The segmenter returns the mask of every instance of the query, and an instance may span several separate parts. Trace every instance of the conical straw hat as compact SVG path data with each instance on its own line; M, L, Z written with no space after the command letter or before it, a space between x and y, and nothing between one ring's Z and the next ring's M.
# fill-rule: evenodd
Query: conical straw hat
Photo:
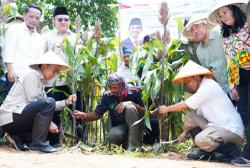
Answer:
M197 14L191 17L191 18L185 26L183 30L182 35L187 38L192 38L192 33L191 29L193 25L198 24L204 23L209 25L209 29L211 29L215 27L216 25L209 23L207 17L208 19L208 14L206 13L202 14Z
M172 81L174 83L183 83L184 80L188 77L195 76L204 75L208 78L212 78L213 77L213 73L207 69L190 60L181 68L181 69L176 76Z
M220 24L220 17L218 13L218 9L225 6L230 5L236 5L244 12L246 8L246 6L248 2L248 0L222 0L224 1L219 1L217 4L210 13L208 17L208 21L212 24Z
M48 51L47 53L43 54L40 56L35 60L33 60L33 62L29 65L33 68L37 68L39 65L44 64L48 64L59 65L60 67L60 71L66 71L70 69L70 66L64 61L66 60L64 60L58 55L52 51Z

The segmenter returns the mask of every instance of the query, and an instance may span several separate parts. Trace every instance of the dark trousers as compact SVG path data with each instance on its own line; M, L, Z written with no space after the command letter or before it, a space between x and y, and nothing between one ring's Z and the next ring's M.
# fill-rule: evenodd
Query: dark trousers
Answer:
M146 127L146 132L143 138L143 143L146 144L152 145L153 144L159 141L159 126L158 119L156 118L151 118L150 121L151 126L151 130L147 128Z
M1 106L8 93L6 85L6 82L2 79L0 79L0 104ZM4 136L4 132L1 128L0 130L0 138L1 140Z
M77 91L77 95L76 110L85 111L86 111L86 108L84 99L82 96L82 103L81 100L81 96L79 91ZM55 100L56 101L64 100L68 98L65 94L61 92L54 92L52 91L48 93L47 94L48 97L53 97ZM48 133L48 140L49 140L51 145L57 145L59 142L59 134ZM82 126L80 126L78 125L83 125L83 121L81 120L77 120L77 136L82 139L83 139L84 135L84 130ZM61 111L55 111L52 121L60 128L61 123L61 119L60 115ZM70 94L70 89L68 86L64 85L65 86L56 86L55 89L61 91L65 92L65 93ZM52 87L46 87L45 90L47 93L50 88ZM80 107L82 106L83 108Z
M127 146L128 136L128 124L125 123L114 127L110 130L109 137L112 137L111 141L112 143L120 145L121 143L123 146ZM145 134L143 137L143 143L145 144L152 145L157 142L159 141L159 126L158 119L156 118L152 118L151 120L150 118L151 130L147 128L145 130Z
M137 147L141 142L141 139L144 128L143 122L136 124L138 125L133 125L133 123L141 119L138 112L134 105L127 105L124 110L126 123L121 124L117 126L112 127L108 135L110 143L112 143L118 145L122 145L127 146L133 145L133 147Z
M243 84L238 85L237 88L240 99L239 101L236 101L237 108L239 113L240 113L244 126L246 127L248 126L249 118L250 102L250 81L249 83Z
M243 150L242 156L247 158L250 159L250 124L249 120L250 112L249 113L250 107L250 82L242 84L241 84L237 87L240 99L241 100L237 102L237 107L238 111L240 114L243 121L244 127L245 125L245 130L247 137L247 142L244 147Z
M6 80L5 85L5 89L7 93L6 96L12 87L14 83L9 81L8 77L8 73L6 73L5 76Z
M50 124L52 116L54 112L55 108L55 103L54 99L50 98L44 98L30 103L24 108L21 114L13 113L13 122L2 126L2 129L6 132L13 136L19 137L22 141L26 141L32 138L31 137L31 136L33 129L33 125L35 124L34 120L39 117L42 116L46 118L47 117L48 122L46 123ZM41 127L50 127L47 125L41 125ZM43 131L46 132L44 133L48 132L48 129ZM29 136L27 137L26 135L31 135Z

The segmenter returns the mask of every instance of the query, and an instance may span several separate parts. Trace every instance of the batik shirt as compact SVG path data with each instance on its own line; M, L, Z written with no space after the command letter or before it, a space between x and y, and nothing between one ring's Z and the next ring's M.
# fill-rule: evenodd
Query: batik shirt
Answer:
M138 88L134 87L129 87L125 89L125 92L123 97L121 101L120 101L109 91L105 92L103 96L102 97L100 104L98 104L95 110L96 113L100 115L102 115L107 111L109 111L109 114L111 118L112 126L116 126L121 124L126 123L125 120L125 114L123 113L118 113L116 110L117 105L122 102L130 101L143 107L144 107L143 103L141 98L142 98L141 92Z
M250 36L248 33L248 27L246 23L243 28L237 33L231 34L231 36L226 38L224 38L224 42L225 54L227 58L227 75L230 89L234 88L234 86L239 84L240 77L239 72L239 68L244 68L242 69L249 70L250 68Z

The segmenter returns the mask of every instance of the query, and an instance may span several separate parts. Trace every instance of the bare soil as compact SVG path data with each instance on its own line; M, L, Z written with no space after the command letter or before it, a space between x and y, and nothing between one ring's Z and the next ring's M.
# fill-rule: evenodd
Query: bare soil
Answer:
M37 152L23 152L4 146L0 146L0 168L231 168L236 167L230 164L213 162L201 161L194 161L186 160L186 157L184 155L171 152L163 154L159 156L152 158L138 158L125 155L99 155L95 154L83 153L77 150L72 151L69 149L64 149L57 153L49 154L45 154Z

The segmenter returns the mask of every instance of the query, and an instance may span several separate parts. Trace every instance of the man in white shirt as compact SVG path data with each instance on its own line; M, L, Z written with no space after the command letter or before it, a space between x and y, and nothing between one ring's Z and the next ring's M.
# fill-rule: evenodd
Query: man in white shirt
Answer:
M29 149L46 153L50 153L58 151L61 148L55 148L48 144L47 139L48 132L58 132L58 130L54 128L51 122L53 115L54 111L65 107L71 104L76 101L75 95L71 95L64 100L60 101L56 101L52 98L47 97L44 89L44 85L46 81L50 79L61 71L65 71L70 69L70 66L63 60L59 56L52 52L47 52L46 54L42 55L32 62L30 66L31 70L19 77L9 92L6 98L3 103L0 107L0 127L11 136L20 150L29 150ZM26 143L31 145L23 145Z
M118 69L118 74L125 80L126 84L131 83L129 82L133 82L133 76L131 72L129 67L129 63L131 58L132 50L128 48L124 47L122 48L123 58L123 63Z
M180 140L188 135L189 130L196 127L200 127L202 130L195 138L195 143L199 149L188 155L188 158L193 159L201 159L202 157L206 159L210 158L214 152L217 152L223 154L222 161L230 161L240 154L240 150L238 145L242 143L244 135L244 127L240 116L237 112L231 101L221 87L213 79L208 79L214 75L206 68L200 66L192 61L189 61L179 72L173 81L173 83L184 83L194 94L183 102L168 106L161 106L159 109L159 113L177 112L189 109L196 110L196 113L192 112L188 113L190 115L185 115L184 123L185 131L179 138Z
M72 32L69 28L70 24L70 17L68 11L66 7L56 7L54 11L53 17L54 29L48 31L43 34L42 35L45 41L45 51L52 51L58 54L59 55L67 62L67 58L65 57L64 52L62 47L63 39L67 38L69 42L73 45L76 43L76 34ZM68 84L64 78L55 77L50 80L47 83L45 88L46 92L54 87L57 90L63 91L64 92L70 94L70 88ZM47 93L47 97L52 97L57 101L63 100L67 97L64 93L60 92L53 92L53 90ZM50 144L54 146L58 146L59 144L59 134L57 134L49 133L48 138L50 142ZM78 101L76 103L76 109L79 110L85 111L85 105L84 98L82 103L79 101L81 100L80 96L80 92L77 92ZM53 117L53 121L56 125L56 127L60 128L61 119L60 118L60 112L56 110ZM80 138L83 138L83 131L82 127L77 127L77 133ZM81 122L83 121L77 121L77 125L82 123ZM81 104L83 104L82 110L81 108Z
M9 26L7 30L5 35L5 39L3 51L3 61L6 65L6 82L9 90L17 79L19 77L23 74L30 69L29 66L30 62L38 56L43 54L43 50L44 43L42 38L40 34L36 32L36 28L40 22L40 19L42 14L42 10L38 6L34 5L29 5L25 10L23 19L25 19L23 23L16 24Z

